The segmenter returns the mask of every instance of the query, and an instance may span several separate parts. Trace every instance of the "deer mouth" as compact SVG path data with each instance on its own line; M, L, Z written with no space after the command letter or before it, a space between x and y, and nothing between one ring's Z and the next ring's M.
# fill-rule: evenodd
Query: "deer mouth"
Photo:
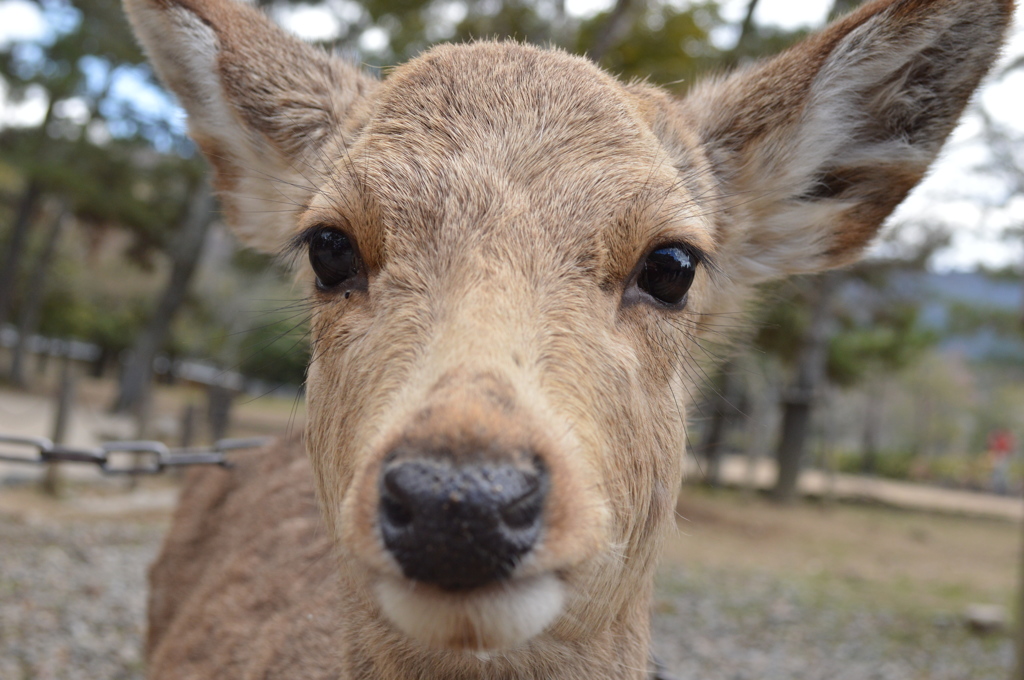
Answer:
M413 638L434 647L478 651L504 649L516 646L544 630L562 610L564 597L562 584L556 576L529 568L544 533L544 511L550 483L545 464L536 456L517 463L505 461L456 462L449 459L397 456L386 462L380 475L377 525L385 551L398 566L402 577L387 575L377 584L377 596L386 615L399 628Z
M472 590L454 592L403 578L385 576L377 582L375 589L378 601L385 616L403 633L425 645L436 648L481 653L512 649L519 646L542 632L556 620L563 610L566 597L566 586L553 572L517 578L513 578Z
M543 433L549 429L526 417L511 422L486 399L466 399L453 406L435 406L377 449L368 462L357 469L338 515L339 542L370 578L364 581L385 620L411 639L431 648L479 653L517 648L549 628L567 609L576 574L606 549L611 512L599 491L602 487L582 448L566 437L555 446Z

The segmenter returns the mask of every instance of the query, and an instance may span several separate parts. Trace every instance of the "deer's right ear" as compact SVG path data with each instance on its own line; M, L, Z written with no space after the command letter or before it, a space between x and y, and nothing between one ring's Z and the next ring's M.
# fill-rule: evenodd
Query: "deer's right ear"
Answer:
M358 110L378 82L352 66L284 32L259 11L234 0L125 0L126 12L141 43L162 80L177 95L188 114L190 133L215 170L215 182L228 223L247 245L269 253L280 249L292 224L287 215L305 206L329 168L322 162L326 144L345 142L344 135L353 129Z
M680 107L726 198L717 240L737 277L750 283L790 274L818 271L854 261L885 220L923 176L998 54L1014 9L1014 0L872 0L850 15L775 58L724 79L694 88Z

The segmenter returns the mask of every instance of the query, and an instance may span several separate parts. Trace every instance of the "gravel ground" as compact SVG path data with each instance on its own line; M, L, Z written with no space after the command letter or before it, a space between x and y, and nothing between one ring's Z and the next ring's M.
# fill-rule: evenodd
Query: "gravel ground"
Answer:
M980 637L969 632L957 617L927 617L903 612L867 610L821 593L813 584L788 582L776 576L678 571L660 576L654 618L654 651L679 680L1006 680L1014 661L1011 641L1006 635Z
M1012 646L1006 637L976 638L952 621L918 621L892 612L860 610L828 599L802 585L768 576L679 571L660 577L655 619L655 649L678 680L1004 680L1012 663ZM145 618L146 568L157 552L163 524L108 520L30 524L0 514L0 676L3 680L54 679L118 680L144 678L141 645Z
M163 525L107 521L52 524L28 524L0 514L0 677L4 680L123 680L144 678L141 641L144 633L146 586L146 570L158 550Z

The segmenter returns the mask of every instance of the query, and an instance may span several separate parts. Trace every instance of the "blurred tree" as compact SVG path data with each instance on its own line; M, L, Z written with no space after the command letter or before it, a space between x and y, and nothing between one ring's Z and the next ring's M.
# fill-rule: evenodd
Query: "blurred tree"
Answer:
M865 384L866 407L862 433L862 471L870 474L876 472L882 416L885 408L884 377L890 377L909 366L923 355L924 351L933 345L937 339L935 334L922 328L918 321L918 310L916 304L896 299L891 299L858 307L858 316L846 315L840 319L839 331L831 341L827 371L830 382L844 388L857 383ZM870 272L883 280L875 282L874 292L884 295L888 277L877 272Z
M44 237L43 249L36 262L28 281L26 299L23 304L18 325L18 335L16 343L12 351L9 377L12 383L22 387L26 387L25 364L26 354L30 337L38 330L42 308L42 301L47 282L47 277L56 254L56 250L61 234L66 228L69 218L67 202L61 201L51 210L50 225Z
M911 428L907 450L916 457L933 457L966 450L970 424L977 406L976 372L968 366L965 357L938 352L934 346L908 369L903 387L911 403L910 416L906 421Z
M834 0L827 19L830 21L840 16L848 13L859 6L865 0Z
M310 352L306 337L306 323L297 323L293 315L275 314L271 321L253 329L245 335L240 350L242 357L239 363L239 369L244 375L280 385L298 385L304 382L306 370L310 359Z
M818 396L827 370L830 327L833 323L832 312L833 297L841 285L842 275L833 272L821 275L808 300L809 308L803 332L788 347L797 349L797 353L792 362L794 372L790 386L783 392L782 407L782 423L776 453L778 477L771 495L779 502L789 502L794 496L807 436L810 430L811 416L814 399ZM861 0L834 0L829 17L848 11L859 5ZM754 9L752 5L747 13L752 16Z
M452 1L424 0L366 0L358 5L341 3L314 5L333 13L338 25L337 35L322 41L329 47L355 55L362 62L377 67L405 61L438 42L490 38L519 40L536 44L560 46L578 54L585 54L624 78L644 78L660 84L679 82L710 68L722 67L725 53L710 41L711 31L724 25L717 2L678 3L667 0L618 0L613 7L584 20L566 13L564 0L474 0ZM282 19L292 9L286 4L260 0ZM776 39L776 45L789 43L792 33ZM769 49L767 38L750 52ZM768 35L772 32L761 30L758 37Z
M990 158L979 168L983 173L996 177L1003 185L1002 199L1004 204L1014 197L1024 196L1024 136L1007 125L999 123L983 109L979 107L978 113L983 125L983 135ZM1024 224L1018 224L1006 231L1005 238L1024 243ZM1004 77L1015 72L1024 72L1024 56L1009 66L999 77ZM1022 295L1020 315L1020 324L1024 329L1024 295ZM1021 285L1024 292L1024 263L1021 267Z
M624 4L623 14L615 13L624 3L617 4L610 12L600 14L581 24L573 48L575 52L590 55L604 67L626 80L636 78L664 85L686 84L693 81L699 73L725 66L727 51L715 47L710 38L711 31L726 24L719 14L717 2L693 3L680 10L674 4L653 2L649 3Z
M631 0L617 0L614 6L597 28L587 52L591 59L599 63L614 45L621 43L629 28L636 3Z
M926 253L916 250L904 254L906 259L866 261L851 269L780 284L771 289L765 315L755 341L758 348L779 358L792 372L791 382L782 399L782 427L776 452L779 475L773 494L778 500L789 501L794 494L815 400L826 382L846 389L858 383L878 388L881 383L870 381L873 376L898 372L919 358L937 339L934 334L923 329L918 322L918 309L891 280L897 272L920 269L943 241L934 238L924 240L920 246ZM864 467L873 470L878 449L877 434L883 399L877 388L869 401L863 432Z
M701 430L701 438L696 453L702 457L706 464L703 481L710 486L719 486L720 480L722 450L728 428L733 417L743 411L738 404L741 397L741 389L734 373L737 369L737 362L729 356L717 369L713 376L707 380L707 387L711 392L710 398L705 398L705 406L697 410L699 414L707 413L707 419Z
M53 27L54 36L42 41L14 41L0 53L0 72L10 101L16 102L32 98L45 100L45 114L37 126L3 128L0 144L4 159L21 174L23 185L13 223L9 226L0 291L0 322L5 320L10 307L12 285L25 244L25 235L44 193L70 195L73 211L83 210L102 219L130 217L139 222L151 202L137 200L130 191L119 190L138 168L137 159L125 158L126 153L145 153L157 133L166 141L174 136L164 115L143 114L111 89L129 74L135 82L153 82L116 3L105 0L77 0L77 6L60 0L39 0L40 9Z
M731 49L721 51L707 50L708 31L723 24L716 3L707 3L695 7L693 13L676 17L673 32L677 37L682 36L683 53L697 53L699 59L690 54L690 63L681 64L656 51L652 53L670 68L680 69L683 74L695 77L699 72L715 69L727 69L782 50L805 36L805 30L787 31L758 25L754 18L760 0L748 0L735 44ZM712 397L704 401L707 419L702 428L698 452L706 461L705 481L711 485L719 483L721 451L731 420L743 411L737 405L743 398L742 380L733 375L736 365L734 361L727 359L722 365L712 370L713 376L707 381ZM621 71L642 73L645 68L658 68L646 60L649 58L636 58L619 66ZM647 35L642 40L662 45L662 49L672 49L671 37L662 35ZM631 37L621 48L627 52L637 47L644 51L651 51L646 45L634 43L636 36Z
M829 272L817 277L804 279L793 285L804 305L803 309L790 309L790 324L772 324L767 335L787 339L776 345L762 344L766 349L773 349L784 358L789 358L792 366L792 377L789 385L782 393L782 424L776 451L778 477L772 492L773 498L780 502L789 502L794 496L807 436L810 430L812 409L815 399L819 396L827 369L829 341L834 329L834 299L842 281L842 273Z
M189 158L190 148L166 108L125 96L127 89L135 95L160 92L134 41L118 3L107 0L38 0L34 2L50 25L50 34L41 39L14 41L0 52L0 71L9 101L44 100L45 114L37 125L11 126L0 130L0 150L6 163L20 175L22 184L7 232L0 271L0 324L5 322L16 305L20 305L19 319L30 328L41 316L40 306L46 299L37 288L41 278L34 274L22 281L30 232L43 197L55 196L83 225L112 226L129 231L135 239L130 253L144 263L168 242L169 229L177 220L187 190L197 173L197 161ZM17 351L10 371L18 382L24 381L23 355ZM60 250L57 243L46 243L39 256L48 261ZM45 272L51 263L40 261L30 267L36 273ZM170 154L153 150L154 145L178 152ZM67 231L54 232L55 239Z
M154 359L165 343L173 320L184 302L189 285L194 275L213 216L214 201L209 184L205 180L197 184L190 198L187 215L170 252L172 264L170 275L156 307L148 322L136 339L131 356L126 364L121 378L119 394L113 406L114 412L127 412L135 409L141 414L145 407L152 376Z

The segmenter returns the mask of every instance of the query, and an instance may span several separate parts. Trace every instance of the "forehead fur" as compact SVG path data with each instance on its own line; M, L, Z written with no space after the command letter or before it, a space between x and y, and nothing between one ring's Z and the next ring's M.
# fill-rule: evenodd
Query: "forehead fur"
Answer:
M678 172L645 119L646 100L580 57L510 42L479 42L466 45L441 45L393 71L377 91L367 124L350 155L359 179L374 208L372 218L385 240L391 230L419 232L432 243L455 238L464 251L475 234L516 231L538 236L543 242L567 238L592 244L605 226L619 221L639 222L644 203L656 204L671 187L678 188Z
M441 135L448 151L456 154L485 140L499 138L508 143L532 146L541 141L551 151L558 151L558 144L572 140L588 142L598 133L601 145L608 145L607 133L614 133L626 146L641 136L654 141L638 118L636 104L619 83L585 59L557 50L546 50L511 42L479 42L468 45L439 45L390 74L378 95L372 132L414 138L422 134ZM597 147L597 154L608 153Z

